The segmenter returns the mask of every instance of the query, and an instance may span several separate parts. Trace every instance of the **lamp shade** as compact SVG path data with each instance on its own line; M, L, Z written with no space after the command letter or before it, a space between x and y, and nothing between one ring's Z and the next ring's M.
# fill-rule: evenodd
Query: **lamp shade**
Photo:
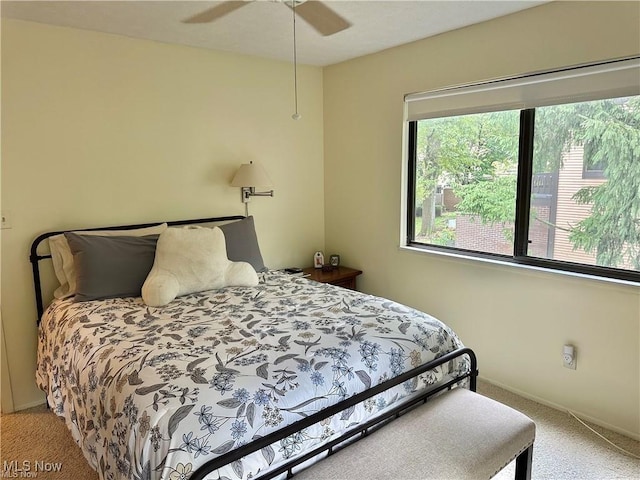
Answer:
M242 164L231 181L231 186L238 187L264 187L269 188L273 186L272 182L265 170L259 165L252 163L247 164Z

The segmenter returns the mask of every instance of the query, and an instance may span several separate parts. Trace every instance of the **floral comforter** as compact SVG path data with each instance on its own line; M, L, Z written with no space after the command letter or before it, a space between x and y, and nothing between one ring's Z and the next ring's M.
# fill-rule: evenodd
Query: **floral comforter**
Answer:
M44 314L39 333L37 384L46 392L49 405L65 421L90 464L97 470L101 479L184 479L205 462L385 380L463 345L447 326L428 315L385 299L274 272L267 272L255 288L236 287L183 296L162 308L147 307L139 297L77 303L55 300ZM394 402L447 376L469 371L468 361L461 358L371 399L216 471L206 478L250 479L325 441L346 428L366 419Z

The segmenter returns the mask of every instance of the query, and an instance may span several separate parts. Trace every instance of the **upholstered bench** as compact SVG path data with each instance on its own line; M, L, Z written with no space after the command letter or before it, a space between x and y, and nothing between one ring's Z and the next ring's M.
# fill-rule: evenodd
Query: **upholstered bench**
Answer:
M294 480L358 480L387 479L391 480L428 479L444 480L449 479L489 479L515 459L516 463L516 480L530 479L535 426L534 422L523 414L503 404L463 388L456 388L437 397L401 416L389 424L346 448L337 452L295 475Z

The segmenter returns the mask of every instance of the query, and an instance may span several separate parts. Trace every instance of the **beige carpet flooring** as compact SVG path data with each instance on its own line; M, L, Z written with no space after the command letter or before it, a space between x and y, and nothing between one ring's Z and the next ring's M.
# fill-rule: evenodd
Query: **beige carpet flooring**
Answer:
M32 473L37 473L36 479L43 480L98 480L98 475L88 464L79 448L74 441L63 420L44 406L34 408L0 416L0 466L2 474L7 478L7 473L17 474L16 478L29 478L26 473L21 473L14 467L7 468L6 462L17 462L18 467L23 469L25 461L29 467ZM61 463L59 471L44 471L36 472L36 462L42 462L42 466L53 469L55 463Z
M590 431L567 413L537 403L480 380L478 384L478 392L512 407L529 416L536 424L536 439L534 444L532 478L536 480L640 480L640 460L626 455ZM640 442L598 426L588 425L620 447L640 457ZM515 464L512 463L495 476L494 480L508 480L514 478Z
M587 480L640 479L640 460L625 455L588 430L565 412L558 411L528 400L485 382L480 381L478 389L480 393L518 409L532 418L537 424L537 435L534 450L533 479L572 480ZM6 477L5 462L16 462L20 467L26 461L33 473L37 461L51 469L55 463L61 462L61 471L39 471L36 478L44 480L97 480L98 476L88 465L62 421L43 407L37 407L32 409L0 416L0 477ZM621 447L640 456L640 442L599 427L591 426ZM498 480L513 479L514 464L508 466L494 478ZM28 478L24 475L13 478Z

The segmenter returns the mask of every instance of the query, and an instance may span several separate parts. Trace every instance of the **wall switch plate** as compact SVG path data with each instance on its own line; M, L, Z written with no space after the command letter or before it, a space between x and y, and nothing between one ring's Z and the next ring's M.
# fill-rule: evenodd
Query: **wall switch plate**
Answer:
M7 211L3 211L1 214L1 224L0 228L3 229L11 229L12 227L11 216L11 212Z

